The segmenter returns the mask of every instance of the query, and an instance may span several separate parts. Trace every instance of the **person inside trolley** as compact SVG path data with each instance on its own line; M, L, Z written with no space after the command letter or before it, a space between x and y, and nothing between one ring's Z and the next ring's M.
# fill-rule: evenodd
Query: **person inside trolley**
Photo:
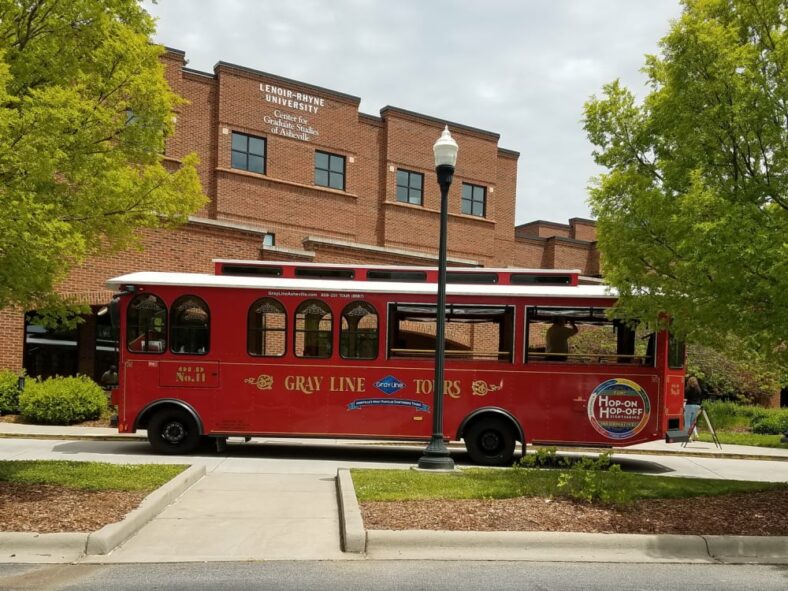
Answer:
M557 317L553 320L553 324L547 329L545 337L545 351L549 356L549 360L562 361L566 361L569 350L568 339L578 333L578 329L573 319L569 319L570 326L566 326L568 320L563 317Z

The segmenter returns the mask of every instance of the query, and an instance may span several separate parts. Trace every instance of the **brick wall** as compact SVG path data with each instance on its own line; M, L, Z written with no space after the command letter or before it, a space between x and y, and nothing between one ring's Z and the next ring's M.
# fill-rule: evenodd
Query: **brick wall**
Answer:
M169 85L186 100L174 112L175 132L166 142L165 165L173 171L187 154L197 153L203 191L211 200L197 216L213 221L213 225L194 223L177 230L141 231L139 248L98 257L75 269L59 288L80 302L99 305L110 299L103 283L112 276L140 270L212 272L212 258L427 265L436 263L440 205L432 149L446 122L440 119L391 107L382 108L378 117L358 112L360 98L220 61L211 74L185 68L185 53L170 49L161 57ZM599 264L593 246L593 222L573 217L569 226L541 222L514 227L518 153L498 146L499 134L449 122L449 127L460 148L456 172L449 196L449 261L454 266L469 265L543 267L559 263L589 271ZM0 310L0 367L22 367L23 315L19 311ZM231 141L233 131L266 139L265 175L239 170L231 167ZM345 157L345 190L314 186L314 157L316 149ZM396 172L399 167L424 174L423 204L416 206L396 201ZM484 218L461 214L462 183L467 182L486 188L486 210ZM275 233L276 247L261 249L263 233ZM552 235L578 239L577 244L550 243Z
M578 269L585 275L596 276L600 274L599 255L596 245L596 225L594 221L581 218L571 218L568 225L538 220L517 226L515 230L515 250L516 254L514 266L542 268Z
M0 310L0 343L0 370L7 369L17 372L21 371L23 364L24 330L24 315L22 310L14 308L7 308Z

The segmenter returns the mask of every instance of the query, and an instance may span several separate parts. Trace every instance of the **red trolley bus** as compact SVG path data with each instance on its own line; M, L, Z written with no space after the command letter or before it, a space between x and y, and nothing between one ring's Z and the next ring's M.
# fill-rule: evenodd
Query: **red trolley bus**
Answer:
M437 269L422 267L326 265L245 261L216 261L215 274L140 272L113 278L107 284L118 292L113 304L120 329L120 381L113 393L121 433L144 428L155 451L165 453L189 453L205 438L276 436L426 440L431 436ZM683 427L684 346L664 331L652 333L607 318L606 311L616 300L606 286L583 280L577 271L449 268L447 278L444 431L449 438L464 441L472 461L492 466L511 463L517 443L621 446L678 435Z

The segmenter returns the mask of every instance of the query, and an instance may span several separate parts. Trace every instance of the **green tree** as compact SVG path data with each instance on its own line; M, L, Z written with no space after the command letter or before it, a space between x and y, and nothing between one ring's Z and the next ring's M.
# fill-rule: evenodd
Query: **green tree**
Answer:
M129 247L136 243L135 230L183 223L204 201L196 169L196 156L189 156L174 173L163 166L164 139L173 129L173 110L180 100L168 87L159 58L162 48L150 42L155 23L136 0L0 0L0 305L51 306L61 300L55 295L56 286L74 265L97 253Z
M640 102L616 81L605 86L602 98L593 97L586 103L584 126L593 145L595 161L608 170L592 183L590 202L597 219L604 274L621 295L617 313L623 317L657 318L660 310L671 314L676 332L694 341L714 345L733 337L741 351L753 351L786 367L788 320L788 7L784 0L683 0L683 12L660 43L660 56L647 56L644 71L649 79L649 93Z

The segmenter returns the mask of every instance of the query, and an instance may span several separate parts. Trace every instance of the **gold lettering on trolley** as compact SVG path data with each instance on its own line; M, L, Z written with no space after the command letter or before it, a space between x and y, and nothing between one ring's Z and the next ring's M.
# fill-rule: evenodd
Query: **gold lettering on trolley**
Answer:
M306 395L310 395L317 391L320 391L323 380L323 376L286 376L284 385L286 390L300 392Z
M361 377L341 377L331 376L329 384L330 384L329 389L332 392L348 392L359 393L365 391L365 378Z
M448 396L455 399L461 397L461 384L460 380L444 380L444 395ZM415 379L414 381L416 388L416 394L428 395L432 394L434 387L434 380L420 379Z
M294 391L309 395L324 390L324 376L285 376L284 386L287 391ZM366 391L366 378L353 376L330 376L327 383L326 391L331 392L339 392L362 393Z
M178 366L175 376L176 382L183 383L205 383L206 379L205 368L201 366Z
M244 379L244 383L254 385L260 390L271 390L273 386L273 376L265 374L260 374L257 378L251 377Z
M482 397L487 395L490 392L501 390L503 386L503 381L502 379L498 385L488 383L482 380L477 380L472 383L472 393L474 396L478 396Z

